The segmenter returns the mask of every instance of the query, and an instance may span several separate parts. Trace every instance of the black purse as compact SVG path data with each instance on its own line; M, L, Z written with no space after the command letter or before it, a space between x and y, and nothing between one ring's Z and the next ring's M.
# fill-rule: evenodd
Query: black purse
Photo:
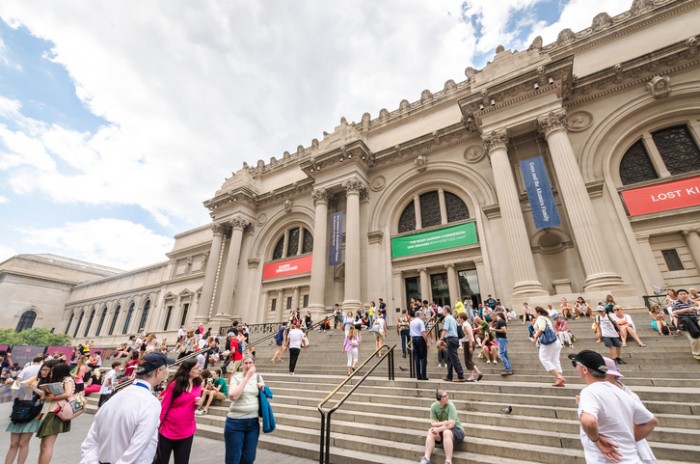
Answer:
M13 402L12 411L10 417L11 422L15 424L29 423L38 416L41 412L43 404L41 402L29 400L21 400L17 398Z

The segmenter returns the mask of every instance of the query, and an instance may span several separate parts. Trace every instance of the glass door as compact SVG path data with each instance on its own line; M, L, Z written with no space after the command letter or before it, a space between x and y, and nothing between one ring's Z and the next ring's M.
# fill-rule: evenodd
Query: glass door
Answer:
M471 299L473 308L477 308L482 302L479 287L476 270L474 269L467 270L462 270L458 271L458 276L461 299L467 298Z
M432 300L439 306L451 305L447 273L441 273L437 274L431 274L430 277L432 296Z
M419 299L421 298L420 291L420 277L409 277L404 279L405 285L405 302L406 308L412 298Z

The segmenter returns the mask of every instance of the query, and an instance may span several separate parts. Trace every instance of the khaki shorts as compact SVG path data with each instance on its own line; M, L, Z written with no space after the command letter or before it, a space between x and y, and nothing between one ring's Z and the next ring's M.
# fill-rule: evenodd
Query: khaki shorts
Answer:
M214 396L214 400L222 401L226 399L226 395L220 392L216 392Z
M231 361L228 365L226 371L229 373L236 373L238 370L241 363L241 359L237 361Z

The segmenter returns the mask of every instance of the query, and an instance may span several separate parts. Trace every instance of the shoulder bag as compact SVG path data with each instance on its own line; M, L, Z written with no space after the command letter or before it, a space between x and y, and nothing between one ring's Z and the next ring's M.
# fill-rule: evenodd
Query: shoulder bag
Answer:
M542 334L540 335L539 340L540 345L549 345L555 342L557 339L556 335L550 325L548 320L546 326L546 327Z
M61 400L57 402L59 408L56 414L58 418L64 421L70 421L79 416L84 412L85 402L82 396L73 394L65 400Z
M19 398L15 398L12 408L10 419L13 424L21 424L30 422L38 416L41 412L43 405L41 401L21 400Z

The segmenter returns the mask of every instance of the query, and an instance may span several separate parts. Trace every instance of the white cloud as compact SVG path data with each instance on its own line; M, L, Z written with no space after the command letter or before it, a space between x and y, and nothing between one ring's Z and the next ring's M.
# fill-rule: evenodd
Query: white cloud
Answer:
M9 199L7 197L0 195L0 204L4 204L9 202Z
M0 244L0 263L18 254L13 248Z
M173 241L170 237L158 235L141 225L129 221L112 219L96 219L91 221L68 223L61 227L45 228L26 228L19 231L23 237L23 241L37 250L36 253L53 253L77 259L123 269L131 269L161 261L166 260L165 254L172 249Z

